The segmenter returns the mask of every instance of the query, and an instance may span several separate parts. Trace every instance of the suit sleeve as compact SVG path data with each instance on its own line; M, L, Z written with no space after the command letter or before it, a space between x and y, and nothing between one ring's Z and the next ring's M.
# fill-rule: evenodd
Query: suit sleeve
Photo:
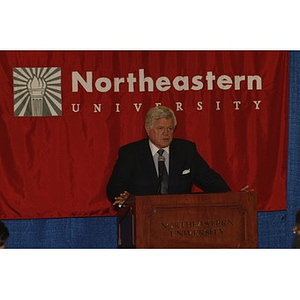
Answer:
M133 165L132 158L128 153L130 152L126 151L126 148L125 148L120 148L119 151L119 155L106 188L107 195L110 201L113 202L115 201L115 197L121 195L119 194L125 191L125 190L129 191L130 187L131 169L132 164Z
M193 156L193 160L192 158L194 169L194 183L199 187L205 192L213 192L211 193L225 192L230 191L230 188L222 177L216 171L212 169L204 159L198 152L196 148L196 145L194 143Z

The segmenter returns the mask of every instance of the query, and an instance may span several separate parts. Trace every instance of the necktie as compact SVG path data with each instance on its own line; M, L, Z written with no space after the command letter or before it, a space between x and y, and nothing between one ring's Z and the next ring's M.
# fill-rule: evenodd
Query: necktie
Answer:
M163 155L164 150L163 149L159 149L161 150L158 150L159 157L158 158L158 170L159 186L158 193L161 194L167 194L168 192L168 174L166 168L165 162L165 158Z

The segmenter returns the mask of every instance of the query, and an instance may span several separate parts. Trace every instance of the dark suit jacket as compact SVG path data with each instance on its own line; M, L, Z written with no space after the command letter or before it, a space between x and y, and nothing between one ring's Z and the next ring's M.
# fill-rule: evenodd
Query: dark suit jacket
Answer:
M139 141L128 144L119 149L119 156L107 186L107 194L112 203L115 197L121 195L119 194L126 190L131 194L136 195L150 195L157 194L159 184L154 162L150 148L148 139L144 139ZM214 171L209 166L197 151L195 143L181 139L174 139L170 145L169 168L169 194L178 194L191 193L193 183L201 188L204 192L225 192L231 190L221 176Z

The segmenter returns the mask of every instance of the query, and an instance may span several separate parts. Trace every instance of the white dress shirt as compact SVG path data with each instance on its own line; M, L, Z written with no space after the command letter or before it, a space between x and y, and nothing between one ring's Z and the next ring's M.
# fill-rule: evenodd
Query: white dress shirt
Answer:
M164 148L160 148L156 147L149 139L149 144L152 154L156 169L158 175L158 160L159 154L156 152L161 149L163 149L164 150L163 155L165 158L165 163L168 174L169 174L169 146Z

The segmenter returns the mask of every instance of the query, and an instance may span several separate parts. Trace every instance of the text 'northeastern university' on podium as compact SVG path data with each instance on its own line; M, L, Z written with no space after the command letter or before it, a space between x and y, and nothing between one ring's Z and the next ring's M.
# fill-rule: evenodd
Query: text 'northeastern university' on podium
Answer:
M126 202L126 206L122 207L118 212L118 243L120 248L257 248L257 195L253 192L228 192L226 193L220 193L206 194L204 193L169 195L137 196Z

